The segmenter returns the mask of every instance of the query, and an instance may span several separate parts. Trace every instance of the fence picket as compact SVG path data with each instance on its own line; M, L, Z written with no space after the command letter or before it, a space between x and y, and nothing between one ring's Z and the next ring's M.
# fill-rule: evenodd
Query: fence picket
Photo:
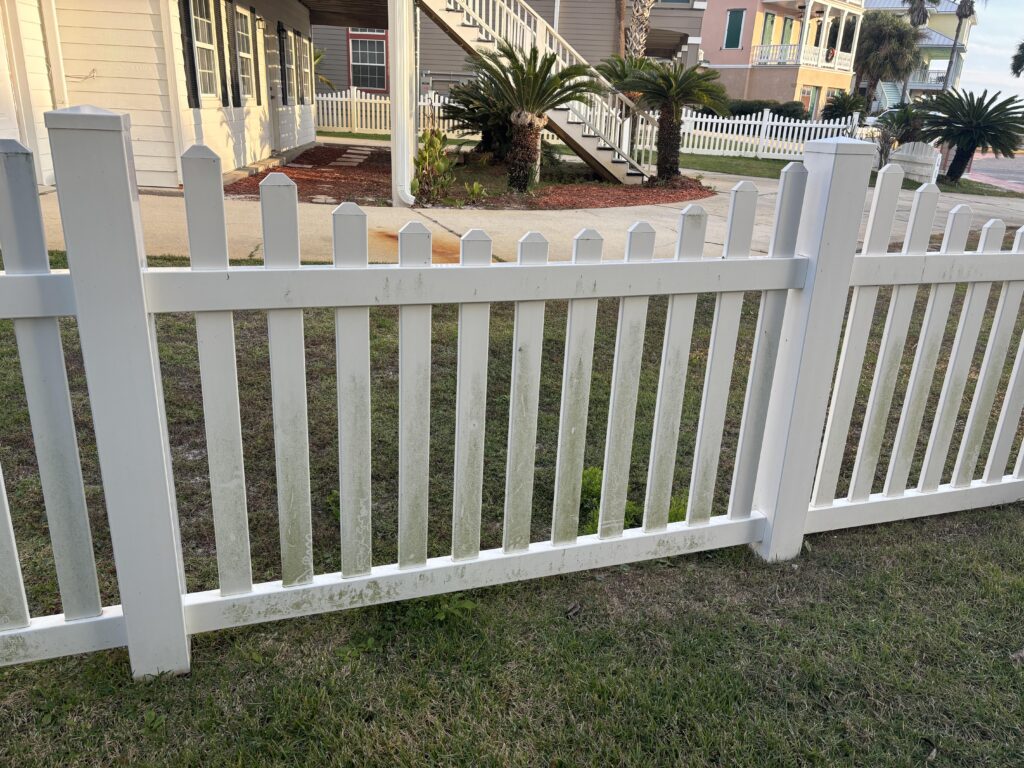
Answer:
M696 305L696 296L692 294L677 294L669 297L661 359L644 508L644 530L648 532L664 530L670 517L671 498ZM675 256L677 260L698 258L703 254L708 216L702 206L690 204L681 212L678 238Z
M522 551L529 548L533 499L537 436L537 425L543 345L545 301L522 301L515 304L507 461L504 516L503 548L506 553ZM548 241L538 233L529 233L520 240L518 246L518 264L523 265L542 265L548 261Z
M905 489L911 463L917 444L928 397L934 381L936 366L956 287L954 283L944 283L931 287L908 384L885 488L886 496L900 495ZM949 435L941 436L945 430L940 424L950 419L955 420L963 390L964 367L969 366L976 340L985 301L970 308L965 303L967 326L976 324L973 332L961 323L943 387L920 479L924 482L929 463L935 463L936 447L945 441L945 449L937 448L943 454L938 470L944 462L949 443ZM968 206L959 206L951 211L941 251L946 253L963 251L970 228L972 214ZM966 339L960 333L966 331Z
M371 422L370 331L368 307L343 307L335 310L339 451L339 498L342 577L349 578L369 573L372 565ZM333 263L336 268L366 268L368 263L368 235L366 214L353 203L342 203L333 212Z
M302 309L274 309L267 312L281 554L283 585L288 586L310 583L313 578L312 535L304 327ZM282 173L270 173L260 184L265 260L266 269L292 268L300 266L298 224L297 189L293 181Z
M953 487L967 487L973 480L1000 381L1004 370L1011 337L1024 292L1024 284L1017 282L1004 282L1001 287L1000 294L973 398L971 404L954 468L952 481ZM987 222L982 234L977 253L1001 253L1006 230L1005 224L997 219Z
M454 560L472 559L479 555L484 459L490 307L486 302L459 305L455 451L453 493L452 555ZM492 258L492 241L482 230L474 229L466 232L461 241L461 264L467 266L489 266Z
M716 303L709 347L701 410L698 424L687 510L687 522L693 524L706 522L710 518L717 474L744 296L742 292L719 293ZM733 188L723 258L749 258L759 190L750 181L742 181Z
M971 374L971 366L992 287L992 283L972 283L968 287L949 357L949 363L932 426L918 488L927 492L938 487L944 470L949 449L968 379ZM998 253L1002 247L1002 241L1007 231L1006 224L993 218L983 228L978 253Z
M59 324L55 317L15 319L14 329L38 465L44 504L64 616L70 620L100 615L101 605L89 520ZM50 272L32 153L16 142L0 141L0 242L7 274L46 274Z
M613 538L622 534L627 496L635 420L648 308L648 297L627 297L620 299L607 426L598 531L601 538ZM625 260L632 263L653 260L656 231L646 222L636 222L628 231Z
M1024 407L1024 336L1022 336L1015 357L1010 379L1006 391L987 459L983 477L986 483L998 483L1004 477L1015 437ZM1024 226L1018 230L1013 247L1014 254L1024 254ZM1012 309L1008 299L1007 306L1007 321L1012 327L1016 322L1017 309ZM1024 283L1017 282L1008 284L1015 287L1013 291L1019 290L1024 296ZM1014 477L1021 477L1019 461L1014 471ZM1024 458L1024 450L1020 455Z
M733 475L728 514L734 519L749 517L752 508L754 490L768 410L770 392L778 351L779 339L787 298L786 291L766 291L762 293L754 339ZM794 256L807 174L802 164L790 163L781 173L772 240L768 258L790 258Z
M401 568L422 566L426 563L429 492L429 458L431 363L431 333L432 309L430 304L401 306L399 313L399 528L398 561ZM430 267L432 259L431 234L420 222L410 222L399 232L399 263L401 267Z
M831 506L834 501L854 408L861 379L866 348L877 305L879 286L863 286L854 289L838 365L838 369L812 496L812 506ZM878 173L862 254L867 255L884 255L888 249L904 175L902 167L890 163Z
M586 438L598 299L576 299L569 302L567 313L566 341L562 384L552 521L552 544L559 545L571 544L576 541L579 522L579 509ZM574 241L573 264L593 264L602 261L603 238L593 229L585 229L578 233Z
M0 631L21 628L29 625L30 619L28 606L14 534L2 467L0 467Z
M220 590L226 595L251 591L252 578L233 317L231 311L195 313L196 327L217 559ZM225 269L229 266L220 157L206 146L194 145L182 155L181 160L191 267L195 270Z
M918 285L900 286L893 289L872 381L850 484L849 501L865 500L871 492L903 354L918 288ZM927 250L938 201L938 188L933 183L919 188L915 195L903 251L905 255L924 254Z

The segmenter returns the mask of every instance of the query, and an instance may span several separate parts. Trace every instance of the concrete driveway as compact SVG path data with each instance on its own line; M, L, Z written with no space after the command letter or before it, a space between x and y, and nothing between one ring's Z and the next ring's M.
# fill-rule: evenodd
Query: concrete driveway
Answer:
M455 209L417 209L367 208L371 261L385 263L397 260L397 231L409 221L422 221L434 234L435 262L457 262L460 236L472 228L483 228L494 240L494 253L499 260L515 260L517 242L527 231L539 231L550 240L552 260L571 259L573 237L581 228L592 227L606 237L605 258L622 258L628 226L642 219L657 229L656 257L667 258L673 254L679 215L686 203L624 208L560 211L502 211ZM188 255L183 197L143 194L140 200L147 254L154 255ZM261 256L262 240L259 202L228 199L226 205L230 257L242 259ZM976 227L980 227L990 218L1002 218L1011 229L1024 225L1024 199L981 197L946 193L941 200L934 231L942 232L947 211L963 202L973 207ZM314 261L331 260L331 205L299 204L299 222L303 259ZM709 214L707 243L711 253L719 253L724 242L729 202L728 190L743 177L705 173L704 180L719 193L699 203ZM752 179L761 192L753 245L754 252L766 253L771 235L778 180ZM48 246L53 249L64 248L56 193L41 197ZM903 192L893 239L902 241L913 193Z
M1003 158L996 158L990 155L979 155L974 160L971 172L966 176L973 180L1024 193L1024 156L1019 155L1013 159Z

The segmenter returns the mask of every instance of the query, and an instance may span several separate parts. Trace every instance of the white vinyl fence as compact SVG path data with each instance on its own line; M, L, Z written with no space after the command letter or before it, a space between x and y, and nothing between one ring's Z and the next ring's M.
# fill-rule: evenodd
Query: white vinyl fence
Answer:
M1000 378L1019 336L1014 326L1024 291L1024 236L1018 234L1014 254L1001 252L1004 224L986 223L978 252L965 252L973 215L965 205L952 211L940 252L928 251L939 192L930 184L917 193L902 254L887 254L902 180L901 170L890 166L878 176L864 249L857 255L858 232L875 150L847 138L814 142L782 175L769 256L752 257L751 242L759 193L749 181L735 187L724 252L705 244L706 213L696 204L683 210L674 258L653 260L656 232L644 222L631 227L625 253L604 253L601 235L588 228L577 235L572 263L548 263L546 239L529 233L520 241L518 264L493 264L489 236L475 228L463 235L461 265L432 266L431 233L418 222L400 230L398 265L368 266L367 215L350 203L334 210L334 264L301 267L296 188L286 176L272 173L261 185L265 267L230 267L228 263L220 159L204 146L192 147L182 158L191 268L147 268L126 117L85 107L47 113L70 270L49 270L31 154L12 141L0 145L0 234L6 271L0 274L0 317L14 321L64 614L33 616L28 609L7 497L0 491L0 665L126 646L135 676L189 670L190 636L233 627L724 547L750 545L767 561L795 558L806 534L1017 501L1024 498L1024 468L1017 433L1024 401L1024 349L1017 348L1006 394L1000 397ZM186 312L195 316L220 588L196 592L186 589L154 317ZM280 581L253 583L233 317L239 310L267 313L281 550ZM314 570L303 309L334 308L338 343L340 572ZM371 463L376 435L371 434L370 307L399 307L399 425L397 561L373 565ZM101 606L58 324L59 317L75 317L86 375L121 604ZM502 547L480 548L491 303L515 303ZM432 306L459 305L458 363L452 509L429 509ZM619 301L598 534L577 536L598 301ZM568 300L550 539L531 540L546 302ZM651 296L668 297L652 441L642 457L631 454ZM716 297L709 347L695 351L706 368L692 462L677 451L698 294ZM745 292L759 292L761 301L738 438L726 438L726 417ZM923 288L929 304L902 405L893 398L916 295ZM643 527L624 528L630 466L647 460ZM991 291L1000 292L976 386L963 396ZM428 517L450 514L453 532L450 554L427 557ZM937 368L937 357L958 284L966 291L949 366ZM879 296L891 293L877 364L864 354ZM689 476L686 520L668 522L674 474ZM921 419L935 377L943 381L938 413L930 424ZM893 408L902 410L892 454L883 452L885 424ZM725 450L735 456L730 483L717 482ZM865 413L856 399L862 377L873 378ZM846 450L854 418L864 423L856 450ZM854 463L848 490L838 495L843 461ZM929 446L920 472L912 460L919 437Z
M842 136L852 136L859 124L859 113L846 118L825 121L801 120L776 115L766 108L762 113L736 117L724 117L701 114L686 108L683 112L681 152L691 154L797 160L802 158L807 142Z

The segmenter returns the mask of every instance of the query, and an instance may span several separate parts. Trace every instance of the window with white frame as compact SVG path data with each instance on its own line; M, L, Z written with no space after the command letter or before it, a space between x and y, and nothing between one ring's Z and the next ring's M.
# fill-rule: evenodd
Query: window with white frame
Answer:
M311 73L310 68L311 64L310 57L310 42L303 37L298 40L300 47L300 66L302 77L302 86L301 91L303 95L303 103L307 103L310 87L311 89Z
M193 41L195 53L197 80L199 91L202 96L217 96L216 52L215 43L216 38L212 5L210 0L191 0Z
M293 104L297 103L296 75L295 64L294 34L290 31L287 31L285 41L285 73L289 102Z
M251 18L248 13L236 9L235 14L236 43L238 62L239 86L242 98L249 98L254 96L254 68L253 47L254 43L251 26Z
M351 79L352 86L360 89L382 91L387 89L387 65L386 40L382 38L373 39L349 36Z

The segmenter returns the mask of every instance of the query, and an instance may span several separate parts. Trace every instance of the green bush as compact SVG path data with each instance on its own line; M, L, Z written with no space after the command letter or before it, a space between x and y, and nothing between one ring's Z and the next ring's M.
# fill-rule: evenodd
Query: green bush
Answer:
M579 525L579 535L594 534L598 532L603 471L597 467L584 468L581 487ZM625 506L624 524L625 529L640 527L643 523L644 505L628 499ZM680 522L686 519L687 501L685 496L671 498L669 514L669 523Z
M765 108L772 109L778 106L780 102L773 100L731 100L729 103L729 114L733 116L744 116L752 114L761 114Z
M415 160L415 175L411 185L411 191L419 203L434 204L446 199L455 180L453 169L454 162L447 154L448 138L441 130L433 129L423 133Z
M806 120L811 117L802 103L798 101L789 101L772 108L772 113L778 116L800 120Z

